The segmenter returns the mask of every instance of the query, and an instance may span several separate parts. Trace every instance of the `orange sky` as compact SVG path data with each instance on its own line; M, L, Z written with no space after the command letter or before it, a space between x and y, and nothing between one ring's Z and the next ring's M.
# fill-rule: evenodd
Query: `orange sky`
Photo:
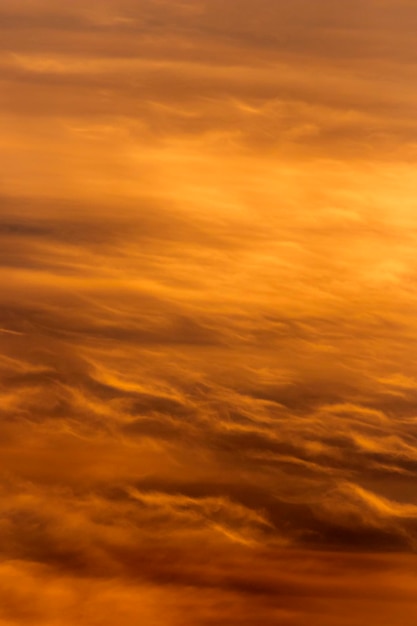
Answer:
M417 485L417 290L417 126L416 47L417 9L414 0L79 0L0 0L0 131L1 142L0 297L0 626L374 626L416 626Z

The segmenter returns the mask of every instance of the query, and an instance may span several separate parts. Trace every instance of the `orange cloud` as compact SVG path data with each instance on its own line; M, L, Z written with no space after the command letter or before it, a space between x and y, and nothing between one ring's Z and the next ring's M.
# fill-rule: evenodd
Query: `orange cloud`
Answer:
M16 1L0 10L2 176L0 234L0 457L2 473L0 516L0 626L138 623L164 626L261 623L288 626L414 625L417 447L415 338L416 152L414 37L417 14L412 2L364 0L347 3L270 0L116 0L58 5L51 0Z

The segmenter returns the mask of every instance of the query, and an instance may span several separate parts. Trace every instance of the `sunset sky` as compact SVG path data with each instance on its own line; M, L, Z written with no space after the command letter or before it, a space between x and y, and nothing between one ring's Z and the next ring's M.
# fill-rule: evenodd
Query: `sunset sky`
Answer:
M413 0L0 0L0 285L0 626L413 626L417 625L417 6Z

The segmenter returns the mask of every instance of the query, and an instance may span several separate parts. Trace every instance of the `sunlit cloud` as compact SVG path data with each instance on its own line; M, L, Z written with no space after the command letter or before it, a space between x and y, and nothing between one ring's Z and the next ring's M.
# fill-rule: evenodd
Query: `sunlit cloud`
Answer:
M387 0L343 3L271 0L110 0L104 3L75 1L59 7L53 0L17 0L0 9L1 129L0 310L0 454L3 478L0 491L0 625L98 625L139 623L166 626L250 625L315 626L416 625L415 589L417 432L416 306L416 91L414 78L416 9L412 2Z

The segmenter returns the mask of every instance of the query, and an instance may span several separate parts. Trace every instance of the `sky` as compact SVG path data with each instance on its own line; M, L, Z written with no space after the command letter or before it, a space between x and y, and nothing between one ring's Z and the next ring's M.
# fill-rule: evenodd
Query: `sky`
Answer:
M364 626L415 626L417 619L417 362L417 191L416 50L417 6L412 0L79 0L0 0L0 626Z

